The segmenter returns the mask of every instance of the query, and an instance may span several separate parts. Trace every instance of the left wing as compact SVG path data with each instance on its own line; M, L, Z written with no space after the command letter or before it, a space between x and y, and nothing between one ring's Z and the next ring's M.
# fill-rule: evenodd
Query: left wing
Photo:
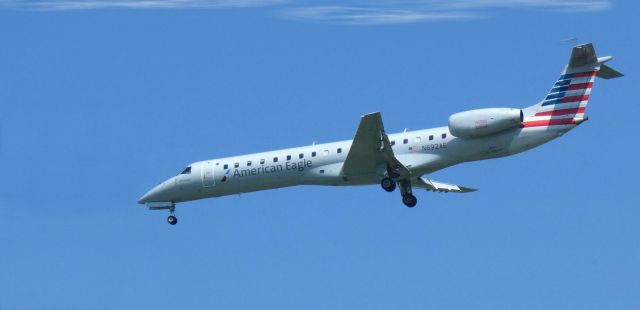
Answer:
M344 176L349 177L378 174L386 170L390 173L395 174L394 177L409 178L411 174L409 170L395 157L387 135L385 132L380 113L377 112L363 115L360 123L348 154L341 171Z
M412 185L416 187L423 188L430 191L447 192L451 192L464 193L476 191L476 189L466 187L457 185L440 182L434 180L426 179L425 177L421 177L412 180Z

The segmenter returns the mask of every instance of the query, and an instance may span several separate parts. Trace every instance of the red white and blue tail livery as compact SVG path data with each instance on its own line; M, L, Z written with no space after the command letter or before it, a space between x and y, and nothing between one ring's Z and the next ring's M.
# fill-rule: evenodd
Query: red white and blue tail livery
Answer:
M565 134L586 120L585 112L596 77L607 79L621 77L622 74L604 64L613 57L597 57L593 45L589 43L574 47L569 61L549 92L539 104L524 108L488 108L455 113L449 117L448 126L391 134L386 133L380 112L363 115L353 139L237 156L198 161L189 165L179 174L156 186L140 198L138 202L152 209L166 209L171 212L167 220L172 226L178 222L174 214L176 203L200 199L299 185L330 185L337 186L379 184L387 193L399 188L403 203L410 208L418 202L412 191L419 188L437 192L473 192L472 188L431 180L428 175L437 171L460 163L501 157L516 154L538 146Z
M611 60L613 57L607 57L597 58L592 44L591 43L574 47L569 63L564 69L548 94L544 99L537 107L535 114L525 118L523 123L524 127L531 127L561 125L569 125L578 124L586 119L585 114L586 109L595 80L596 76L608 79L622 76L622 74L604 65L604 62Z

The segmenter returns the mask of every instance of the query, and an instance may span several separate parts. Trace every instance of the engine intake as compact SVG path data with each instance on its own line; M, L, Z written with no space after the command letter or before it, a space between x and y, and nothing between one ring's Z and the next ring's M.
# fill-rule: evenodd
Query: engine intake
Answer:
M471 138L491 135L506 130L520 127L524 118L522 110L511 108L490 108L486 109L471 110L454 114L449 117L448 126L452 135L462 138Z

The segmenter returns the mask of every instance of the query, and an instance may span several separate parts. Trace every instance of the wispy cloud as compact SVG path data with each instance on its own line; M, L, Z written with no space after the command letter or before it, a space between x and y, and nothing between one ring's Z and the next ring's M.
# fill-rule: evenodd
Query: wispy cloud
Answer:
M119 8L124 9L203 9L226 8L241 8L246 7L269 6L284 2L283 0L65 0L59 1L55 0L45 1L36 0L34 1L13 2L14 6L43 10L85 10L108 9L115 9Z
M333 23L361 25L399 23L426 22L480 18L494 15L496 9L509 9L518 10L532 9L571 12L600 11L610 9L611 3L607 0L424 0L406 1L377 0L363 1L351 0L349 5L329 5L312 5L288 8L283 15L288 18Z
M21 0L0 0L0 6L44 10L86 10L109 9L208 9L225 8L268 7L276 11L278 16L289 19L316 22L353 25L391 24L461 20L498 15L500 10L546 10L568 13L602 11L611 8L611 0L367 0L335 0L313 1L275 0Z
M457 9L479 9L502 8L510 8L515 9L532 8L580 12L581 11L597 11L606 10L611 7L611 3L607 0L536 0L452 0L448 1L432 1L435 2L439 2L439 5L446 6Z
M284 16L290 18L295 19L317 21L344 24L360 25L383 24L410 23L470 18L477 17L467 12L445 11L434 11L420 10L413 8L359 7L341 6L313 6L307 7L291 8L285 11Z

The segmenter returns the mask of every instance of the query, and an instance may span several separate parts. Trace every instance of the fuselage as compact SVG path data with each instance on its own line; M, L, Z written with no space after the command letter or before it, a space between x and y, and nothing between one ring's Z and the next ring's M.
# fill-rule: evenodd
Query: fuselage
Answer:
M336 186L378 184L384 176L382 172L354 177L346 177L341 173L343 165L352 144L352 139L335 142L236 156L193 162L179 174L161 183L140 198L139 203L158 202L180 202L297 185L331 185ZM448 127L442 127L398 133L388 135L396 158L416 176L428 174L450 166L465 162L501 157L519 153L547 142L578 126L576 124L544 127L516 128L485 137L471 138L459 138L451 135Z
M174 215L176 203L186 201L298 185L331 185L335 186L379 184L384 191L393 192L398 188L404 205L411 208L418 204L412 188L421 188L431 191L466 193L476 191L472 188L433 180L424 175L461 163L500 157L516 154L538 146L562 135L588 119L585 113L596 77L610 80L624 75L604 63L613 60L611 56L597 57L592 43L573 46L570 58L544 99L534 105L522 109L512 108L490 108L470 110L449 115L448 126L391 134L386 134L380 111L363 115L353 139L329 143L195 162L188 166L179 174L158 185L140 198L139 202L154 210L168 209L171 215L166 220L173 226L178 222Z

